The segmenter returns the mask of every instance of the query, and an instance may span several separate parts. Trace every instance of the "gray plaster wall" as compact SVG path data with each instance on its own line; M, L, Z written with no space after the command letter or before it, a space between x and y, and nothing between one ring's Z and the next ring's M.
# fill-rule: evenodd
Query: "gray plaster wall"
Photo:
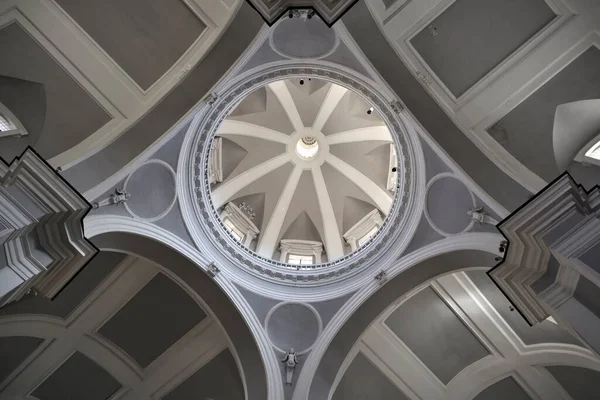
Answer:
M131 0L127 1L113 0L96 1L90 0L58 0L57 2L108 54L127 74L131 76L142 89L146 90L172 66L204 31L207 27L184 1L140 0Z
M364 2L359 2L343 16L342 20L352 36L368 59L394 91L402 100L433 138L464 171L481 187L508 210L514 210L526 200L529 192L503 172L476 148L475 146L446 115L405 66L390 46L372 17ZM372 45L377 42L377 46Z
M530 345L542 343L563 343L581 345L581 343L573 336L560 328L555 324L549 321L544 321L533 326L529 326L525 319L514 308L506 297L497 287L484 269L467 272L468 277L471 279L482 293L523 341L526 345Z
M106 248L130 253L146 258L167 269L189 284L190 288L200 295L222 325L223 329L227 332L240 360L241 371L245 376L248 395L246 400L263 400L267 398L266 377L262 362L261 356L252 335L243 319L236 308L211 278L210 278L196 265L176 251L160 243L144 237L126 233L113 233L98 235L92 239L95 245L101 249Z
M63 176L81 192L89 190L118 171L131 160L147 148L170 128L189 110L205 96L222 76L223 72L230 68L246 49L254 38L263 24L262 19L245 1L236 15L220 39L197 65L185 76L184 80L134 125L104 149L64 172Z
M435 256L408 269L387 282L383 287L373 294L359 307L339 330L325 352L315 372L315 376L308 395L309 400L321 400L327 396L343 361L353 346L374 319L390 305L411 290L443 274L474 267L489 266L494 264L494 255L482 251L462 250Z
M0 157L9 161L22 153L29 144L46 159L50 158L74 146L109 122L111 118L105 111L65 70L56 60L17 23L14 22L0 29L0 54L10 55L10 62L0 62L0 76L42 84L44 89L38 88L31 91L31 85L23 94L23 100L31 99L30 110L26 116L23 104L19 104L15 111L25 118L23 122L34 128L31 136L3 138L0 148ZM21 93L14 93L14 88L6 82L0 86L2 101L15 105L21 102L17 99L10 101L9 96L21 96ZM35 125L40 126L40 120L44 122L40 133L36 133ZM40 99L44 94L45 100Z
M397 309L386 319L385 323L410 349L445 385L464 368L486 356L490 353L473 333L432 288L428 287L411 297Z
M525 43L555 18L555 14L544 0L459 0L454 2L413 38L411 43L427 64L457 98L463 94L478 81ZM432 35L429 27L435 27L437 35Z
M592 46L501 119L488 129L491 136L502 145L523 164L547 181L551 181L561 172L558 168L554 155L553 134L556 109L559 105L582 100L600 99L600 49Z
M108 398L121 388L121 384L105 370L93 361L81 353L76 351L55 371L48 377L31 394L40 400L65 399L76 399L103 400Z
M600 372L598 371L583 368L568 366L548 366L546 368L557 380L574 400L590 400L598 398L600 395Z
M366 399L389 400L408 400L409 398L402 392L376 367L362 354L358 353L352 362L339 383L331 400L361 400Z
M508 377L497 382L485 389L476 396L473 400L498 400L502 399L521 400L531 400L530 397L512 377Z

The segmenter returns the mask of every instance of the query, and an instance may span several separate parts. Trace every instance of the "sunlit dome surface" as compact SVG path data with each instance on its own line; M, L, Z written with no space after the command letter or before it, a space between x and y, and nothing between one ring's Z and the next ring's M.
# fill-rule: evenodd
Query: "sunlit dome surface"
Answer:
M243 99L219 127L210 158L211 197L225 228L234 240L263 257L293 265L298 269L311 269L315 265L336 260L370 243L377 234L391 208L397 182L397 172L391 170L397 164L395 148L389 130L375 109L359 95L341 86L313 78L309 79L291 79L274 82L256 90Z

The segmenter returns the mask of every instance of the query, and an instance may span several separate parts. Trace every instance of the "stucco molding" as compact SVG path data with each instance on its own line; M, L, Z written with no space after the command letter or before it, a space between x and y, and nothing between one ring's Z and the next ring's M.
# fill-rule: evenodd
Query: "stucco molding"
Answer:
M559 306L571 298L575 290L579 273L575 258L600 241L600 223L596 214L600 208L600 191L598 187L588 192L574 182L568 174L563 174L537 195L507 218L498 226L508 241L508 247L503 262L488 273L530 324L538 323L546 319ZM557 260L559 271L551 285L539 294L532 287L547 271L553 257ZM544 237L556 229L565 228L565 224L569 231L569 235L563 235L552 243L546 243ZM574 224L570 223L568 219L579 216L581 220Z
M0 299L0 306L18 300L33 288L35 293L51 298L96 254L96 249L83 235L82 220L92 207L40 157L30 148L28 148L8 166L0 159L0 164L4 164L0 171L0 205L2 225L10 228L11 232L3 244L6 254L7 265L23 283ZM27 198L19 201L10 194L10 187L22 193Z
M382 97L377 90L364 78L341 68L332 67L330 63L316 62L310 65L291 62L278 62L248 72L224 88L217 101L201 123L195 135L189 132L184 142L178 169L189 173L179 175L179 186L182 212L193 240L204 254L211 255L221 265L236 269L239 283L246 285L248 273L270 282L288 285L316 287L332 283L356 274L376 263L388 263L398 256L407 245L418 223L414 213L418 213L422 203L424 162L415 131L407 129L405 120L391 109L390 100ZM286 264L273 261L239 245L229 238L213 207L207 175L210 145L221 122L240 99L260 86L286 78L311 76L329 81L353 90L373 104L377 108L396 140L401 176L398 192L393 202L389 217L386 221L378 238L357 252L330 263L322 264L313 270L297 271Z
M106 233L115 232L131 233L155 240L175 250L195 264L211 277L210 268L213 265L209 259L188 243L174 235L170 232L151 223L118 216L92 216L85 219L84 224L86 236L90 238ZM282 379L279 364L268 337L255 313L242 294L232 282L229 269L221 269L220 273L212 276L212 278L219 286L239 311L251 331L262 358L267 379L268 400L283 400L283 390Z
M360 290L349 299L328 324L307 359L299 377L292 400L306 400L317 369L327 349L341 328L355 311L382 286L379 282L371 278L369 283L364 284ZM392 281L394 277L425 260L439 255L462 250L475 250L488 252L492 254L498 254L498 245L503 239L501 235L488 233L466 233L466 234L449 237L438 241L428 246L419 249L398 260L384 270L389 277L387 282Z
M471 210L477 206L476 199L472 191L470 190L468 182L464 180L461 176L450 172L443 172L431 178L427 184L425 197L426 201L424 209L424 216L431 227L439 234L446 237L469 232L473 227L476 221L472 219L470 221L463 230L455 234L446 232L437 226L431 217L429 208L427 204L427 201L431 187L438 181L445 178L451 178L457 180L464 185L469 192L470 197L472 201L472 206L474 206L464 210L465 216L469 210Z

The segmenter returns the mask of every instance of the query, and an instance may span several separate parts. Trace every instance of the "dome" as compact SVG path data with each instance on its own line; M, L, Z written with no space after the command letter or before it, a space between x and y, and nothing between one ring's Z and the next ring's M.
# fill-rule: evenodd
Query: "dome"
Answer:
M316 78L290 78L269 83L254 90L239 101L217 129L210 155L210 193L212 203L224 226L239 244L267 259L294 265L301 269L337 260L359 249L376 236L390 210L397 188L396 149L390 131L374 107L353 91L334 83Z

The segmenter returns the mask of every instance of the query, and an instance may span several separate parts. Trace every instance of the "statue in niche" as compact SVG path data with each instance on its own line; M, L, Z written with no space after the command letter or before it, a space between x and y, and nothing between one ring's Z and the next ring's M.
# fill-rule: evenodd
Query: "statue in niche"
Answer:
M292 347L286 354L282 362L286 363L286 386L288 387L292 386L292 380L293 374L295 367L298 363L297 354Z

